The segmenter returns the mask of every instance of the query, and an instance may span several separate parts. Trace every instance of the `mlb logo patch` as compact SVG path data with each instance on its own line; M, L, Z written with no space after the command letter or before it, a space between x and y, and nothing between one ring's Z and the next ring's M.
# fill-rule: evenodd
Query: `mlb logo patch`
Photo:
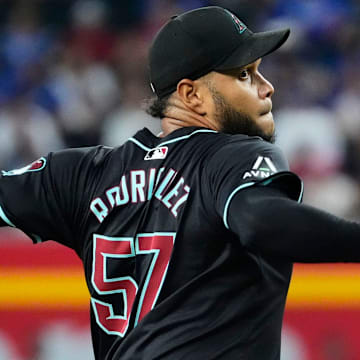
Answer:
M145 160L155 160L162 159L166 158L166 156L168 152L168 147L164 146L162 147L158 147L150 150L146 155L144 159Z

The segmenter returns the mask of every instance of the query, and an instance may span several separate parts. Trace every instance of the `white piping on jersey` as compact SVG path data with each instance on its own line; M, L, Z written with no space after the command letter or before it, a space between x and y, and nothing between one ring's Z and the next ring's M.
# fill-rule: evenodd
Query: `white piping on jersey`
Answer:
M146 151L151 151L152 149L144 145L134 138L132 137L127 140L131 141L137 145L141 148Z
M225 205L224 209L223 218L224 224L227 229L229 229L228 223L227 220L227 215L229 206L232 199L237 192L243 189L251 186L255 184L255 182L250 182L241 185L234 190L233 191L228 198Z
M301 202L303 197L304 187L303 181L301 181L301 189L300 194L298 199L298 203L299 203Z
M1 206L0 207L0 216L2 220L10 226L15 228L16 227L9 219L4 212Z
M196 134L197 133L217 133L217 131L213 130L204 129L202 130L197 130L188 135L186 135L176 138L169 140L159 144L158 146L162 146L168 144L185 139L186 139Z
M156 147L158 147L175 142L186 139L197 133L217 133L217 131L213 130L203 129L205 130L197 130L188 135L186 135L176 138L163 142L157 145ZM150 151L153 149L146 146L140 142L136 139L132 137L127 140L131 141L137 145L141 148L146 151Z
M251 186L255 184L255 182L250 182L241 185L234 190L233 191L228 198L226 202L224 210L223 217L224 224L227 229L229 229L229 227L227 219L227 215L229 206L232 199L236 193L244 188L250 187ZM266 186L272 182L277 177L275 174L275 176L261 183L257 183L261 186ZM297 202L300 203L302 199L304 190L304 185L302 180L301 183L301 188ZM278 173L279 177L283 176L284 175Z

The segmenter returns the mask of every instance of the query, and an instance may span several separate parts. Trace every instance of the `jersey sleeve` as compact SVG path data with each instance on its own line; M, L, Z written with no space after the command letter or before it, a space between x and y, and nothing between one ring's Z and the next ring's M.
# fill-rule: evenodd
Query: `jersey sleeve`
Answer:
M0 178L0 217L5 224L18 228L30 236L34 243L50 240L54 240L72 248L76 249L76 243L77 233L83 221L84 207L84 194L91 192L96 180L93 163L100 148L83 148L77 149L65 150L50 154L21 169L9 171L2 171Z
M291 199L301 202L303 191L303 185L301 179L295 174L289 171L288 163L284 155L278 146L266 142L258 138L248 138L239 140L235 139L225 145L214 154L208 164L207 174L209 183L209 189L214 199L216 211L222 218L225 226L229 229L227 218L230 203L234 196L241 191L247 188L255 186L268 186L280 189Z

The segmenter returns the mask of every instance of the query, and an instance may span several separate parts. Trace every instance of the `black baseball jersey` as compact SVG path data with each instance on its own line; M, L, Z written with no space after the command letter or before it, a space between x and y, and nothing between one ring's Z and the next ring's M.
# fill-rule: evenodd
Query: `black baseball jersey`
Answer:
M288 197L301 198L301 181L297 186L289 185L295 175L289 172L287 163L278 147L259 138L242 135L228 135L204 128L188 127L176 130L164 138L158 138L146 129L141 130L120 147L112 148L102 146L67 150L52 153L21 169L3 172L0 181L0 218L9 225L20 228L36 243L51 239L74 249L83 262L90 297L92 337L96 359L172 359L279 359L281 323L292 267L291 262L279 262L248 250L241 243L241 233L235 233L229 226L227 219L230 201L246 188L256 186L276 186L282 188Z

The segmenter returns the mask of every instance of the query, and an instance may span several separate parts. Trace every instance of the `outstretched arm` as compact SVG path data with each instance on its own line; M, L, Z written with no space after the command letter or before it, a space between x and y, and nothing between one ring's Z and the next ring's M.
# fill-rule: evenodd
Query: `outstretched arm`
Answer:
M242 244L251 251L278 258L285 261L298 262L360 262L360 224L345 220L310 206L305 205L289 199L280 190L268 187L255 186L241 191L233 198L229 208L228 221L230 229L238 235Z

